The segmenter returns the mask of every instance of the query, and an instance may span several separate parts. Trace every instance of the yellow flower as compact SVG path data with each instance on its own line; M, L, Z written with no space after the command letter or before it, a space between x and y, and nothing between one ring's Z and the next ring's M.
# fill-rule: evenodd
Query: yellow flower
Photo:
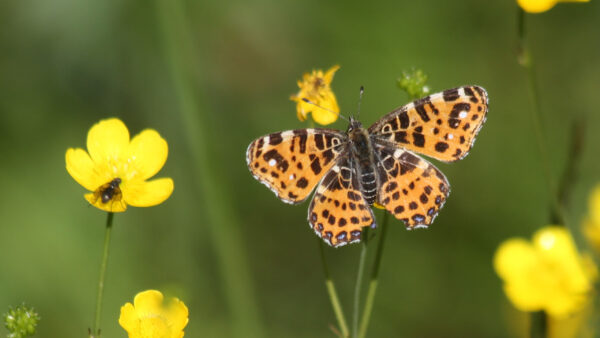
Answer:
M583 230L584 234L588 241L594 248L600 254L600 185L597 185L594 189L590 195L589 202L589 209L588 214L585 218L583 222Z
M540 13L549 10L553 7L559 2L589 2L589 0L517 0L518 5L525 11L531 13Z
M502 243L495 253L494 262L494 268L504 282L504 290L507 296L516 308L523 311L538 311L543 310L553 317L561 318L582 308L585 304L597 275L597 271L590 258L579 255L571 235L565 228L557 226L549 226L537 231L534 235L532 243L520 238L509 239Z
M129 338L179 338L184 336L184 329L188 322L188 309L183 302L176 298L172 298L166 308L163 304L163 296L161 292L154 290L147 290L136 295L134 299L134 304L128 303L121 307L119 322L122 328L126 330Z
M324 75L322 70L313 70L311 74L304 73L302 81L298 81L298 85L301 90L295 95L293 95L289 98L297 103L297 116L300 121L306 120L308 113L312 113L313 120L322 125L326 125L334 122L338 119L339 108L334 94L331 89L330 84L332 82L335 72L341 67L338 65L334 65ZM311 103L302 100L307 98Z
M171 178L164 178L146 181L160 170L167 159L168 149L167 142L154 130L148 128L130 140L129 131L120 119L112 118L98 122L89 130L87 138L87 146L88 152L80 148L69 148L66 153L66 168L69 173L78 183L91 192L84 195L86 200L99 209L111 212L124 212L128 205L139 207L147 207L160 204L170 196L173 190L173 182Z

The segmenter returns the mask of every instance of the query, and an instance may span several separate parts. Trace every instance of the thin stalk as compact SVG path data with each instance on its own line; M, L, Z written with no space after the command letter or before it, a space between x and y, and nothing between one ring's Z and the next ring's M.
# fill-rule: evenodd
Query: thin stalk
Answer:
M359 258L359 263L357 276L354 293L353 320L352 330L354 338L358 337L358 326L360 311L360 300L362 284L365 267L368 245L368 235L369 229L367 226L363 231L361 238L361 250Z
M228 326L231 330L230 337L265 337L255 294L242 233L241 221L233 206L231 188L210 151L210 147L215 144L207 115L211 110L205 107L200 109L199 91L193 86L193 78L201 78L197 72L189 69L192 62L197 62L199 56L187 49L197 44L192 38L182 0L156 0L156 10L158 31L175 94L179 104L178 111L182 126L182 133L190 150L191 161L197 178L194 182L205 204L202 217L199 222L208 229L207 233L215 251L226 300L227 308L230 313Z
M325 257L323 246L323 242L320 238L318 239L319 245L319 249L325 277L325 283L327 291L329 295L330 301L334 311L342 337L349 337L349 332L345 317L338 297L334 283L331 277L327 263Z
M547 314L543 311L539 311L537 312L532 312L530 318L531 323L530 324L530 338L545 338L548 336L547 323L548 317L547 319Z
M550 202L552 210L550 217L556 219L558 223L567 226L567 222L564 208L560 204L556 183L552 177L550 167L550 161L547 149L541 121L541 107L535 69L534 60L531 52L528 46L526 35L526 20L527 14L519 7L517 21L518 26L517 29L519 44L519 53L518 57L519 63L526 69L527 80L532 102L532 108L530 110L536 142L541 156L543 170L550 194Z
M100 327L102 304L104 286L107 264L109 252L109 247L114 213L108 212L107 218L102 261L101 261L99 277L98 287L96 303L95 318L91 337L100 337Z
M387 230L387 225L389 217L389 213L384 211L384 214L377 246L376 254L370 279L364 308L360 324L360 328L358 338L365 338L370 320L372 310L375 296L378 284L379 269L381 264L383 251Z

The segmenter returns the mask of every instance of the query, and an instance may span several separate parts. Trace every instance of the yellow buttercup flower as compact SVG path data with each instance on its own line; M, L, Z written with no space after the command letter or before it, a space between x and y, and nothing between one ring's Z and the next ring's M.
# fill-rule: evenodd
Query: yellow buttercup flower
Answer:
M311 113L314 121L322 125L326 125L335 122L338 117L339 109L336 98L330 87L332 81L335 73L341 66L335 65L324 73L322 70L313 70L311 74L305 73L302 80L297 82L300 90L296 95L293 95L289 98L297 103L297 116L300 121L306 120L308 114ZM311 102L306 102L302 99L308 99Z
M518 5L525 11L531 13L540 13L549 10L553 7L559 2L589 2L589 0L517 0Z
M596 252L600 253L600 185L597 185L594 189L590 195L589 200L589 207L588 214L585 218L583 222L583 232L588 241L596 251Z
M134 304L128 303L121 307L119 322L122 328L126 330L129 338L179 338L184 336L184 329L188 322L188 309L183 302L176 298L172 298L167 306L163 306L163 296L161 292L154 290L147 290L136 295L134 299Z
M151 177L155 175L163 166L167 158L168 146L166 142L155 130L147 129L143 131L130 140L129 131L122 121L114 117L97 123L89 131L87 137L87 152L80 148L69 148L66 153L66 168L69 173L78 183L91 192L84 195L85 199L91 204L102 210L110 212L124 212L128 205L139 207L147 207L159 204L166 200L171 194L173 190L173 182L171 178L163 178L147 181Z
M597 276L597 271L590 258L579 254L570 233L563 227L555 226L548 226L538 231L534 234L532 242L519 238L512 238L502 243L495 253L494 262L494 268L504 282L504 290L507 296L516 308L523 311L538 311L543 310L553 317L561 318L580 309L585 305Z

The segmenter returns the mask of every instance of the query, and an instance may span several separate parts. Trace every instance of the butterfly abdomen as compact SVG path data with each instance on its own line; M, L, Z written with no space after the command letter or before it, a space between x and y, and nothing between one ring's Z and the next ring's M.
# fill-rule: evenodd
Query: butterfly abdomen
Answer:
M353 149L353 163L357 169L358 179L360 182L362 196L370 206L376 201L377 193L377 178L375 169L372 145L367 131L361 127L357 128L359 129L351 130L349 134Z

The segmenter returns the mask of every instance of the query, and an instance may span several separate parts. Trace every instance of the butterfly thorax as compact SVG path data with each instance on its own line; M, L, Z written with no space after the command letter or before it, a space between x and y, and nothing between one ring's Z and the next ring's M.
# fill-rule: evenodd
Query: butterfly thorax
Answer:
M348 135L350 143L351 162L356 168L361 188L360 190L364 198L370 206L376 201L377 191L377 182L374 153L368 131L357 121L352 118L351 123L348 131Z

